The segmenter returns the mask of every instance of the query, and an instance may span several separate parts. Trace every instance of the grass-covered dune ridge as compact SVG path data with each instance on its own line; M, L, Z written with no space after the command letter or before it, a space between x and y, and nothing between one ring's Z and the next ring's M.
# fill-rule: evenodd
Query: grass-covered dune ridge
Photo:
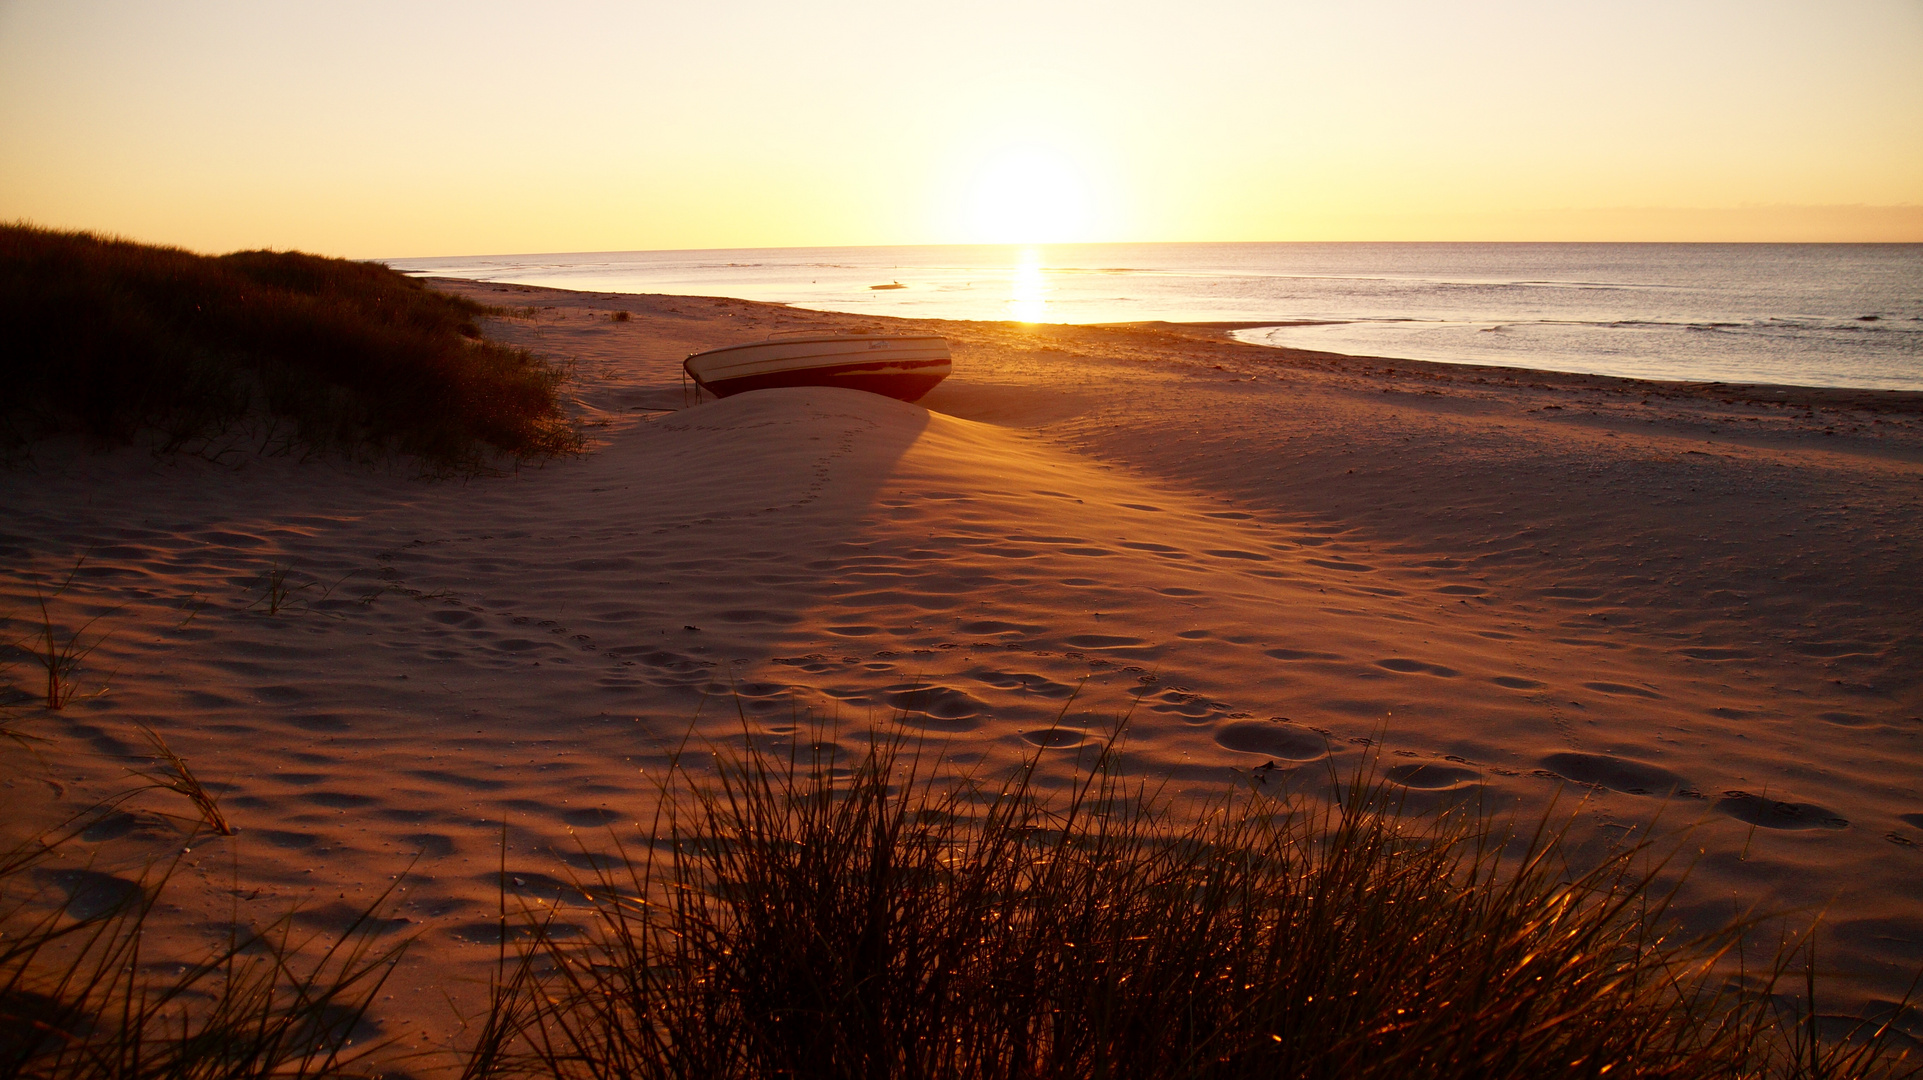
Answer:
M531 353L484 340L474 318L488 310L470 301L439 294L384 266L289 252L252 251L212 257L82 233L0 225L0 311L12 338L0 361L8 392L0 409L0 434L15 449L36 438L73 431L106 445L131 442L144 431L158 432L158 445L175 450L218 438L253 420L263 448L415 454L440 467L472 467L490 453L531 458L576 450L580 442L556 395L562 372Z

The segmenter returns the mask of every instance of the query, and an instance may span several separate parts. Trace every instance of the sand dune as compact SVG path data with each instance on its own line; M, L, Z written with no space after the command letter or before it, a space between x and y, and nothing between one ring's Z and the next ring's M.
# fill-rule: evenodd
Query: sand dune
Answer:
M258 457L243 445L210 460L42 448L32 466L0 474L1 609L21 633L44 592L85 559L51 610L65 630L94 619L79 699L58 715L30 707L31 668L10 669L18 723L52 740L9 781L10 834L118 790L146 722L218 786L241 834L197 846L176 904L209 929L233 899L265 918L299 902L308 926L334 928L411 865L394 929L422 935L379 1018L383 1033L428 1046L458 1038L446 1000L471 1008L494 959L496 872L505 821L510 889L531 903L566 899L569 872L594 865L647 809L651 781L683 738L784 740L824 720L853 738L873 723L924 730L959 764L992 769L1038 747L1062 758L1127 715L1129 770L1201 796L1261 772L1308 789L1372 756L1415 805L1465 802L1529 816L1561 797L1577 853L1606 850L1655 818L1682 829L1694 867L1679 910L1705 922L1757 907L1826 909L1841 1005L1864 1011L1900 992L1923 961L1923 693L1919 611L1923 428L1916 394L1775 403L1776 390L1716 390L1294 354L1237 345L1203 329L936 324L955 344L957 373L920 406L836 390L777 390L691 405L677 374L684 353L782 329L872 322L741 302L448 285L491 302L537 307L493 332L573 361L593 452L499 477L437 482L336 463ZM54 882L79 897L113 889L180 836L179 807L149 793L82 839L92 874Z

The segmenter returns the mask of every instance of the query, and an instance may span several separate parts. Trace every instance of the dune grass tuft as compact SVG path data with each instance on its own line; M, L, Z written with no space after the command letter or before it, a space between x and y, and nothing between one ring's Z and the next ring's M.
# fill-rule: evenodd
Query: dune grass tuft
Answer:
M143 724L137 725L152 751L152 771L134 770L134 774L156 788L173 792L185 798L192 804L201 823L219 835L232 836L238 832L219 808L218 799L204 787L185 760L169 746L159 733Z
M0 1077L72 1080L311 1078L367 1075L368 1044L360 1037L363 1020L405 946L379 943L382 924L370 910L327 943L298 937L290 913L260 929L242 929L238 913L224 943L184 957L155 944L152 922L171 868L162 867L136 881L89 870L48 870L42 865L56 856L61 843L38 837L0 855ZM48 902L49 881L77 882L67 899Z
M72 701L79 689L77 674L83 663L109 636L104 633L94 633L90 641L87 635L104 615L97 615L72 629L57 623L50 604L66 593L80 573L87 559L83 553L65 579L49 593L34 588L39 615L38 626L23 637L0 646L0 655L17 652L29 658L44 674L40 699L48 710L61 711ZM0 614L0 628L16 621L11 614Z
M1035 783L1039 758L999 790L945 780L886 737L858 756L827 749L775 757L750 745L706 781L681 770L648 843L584 886L598 930L587 941L545 932L546 920L529 916L530 943L502 981L467 1076L642 1077L1616 1077L1810 1077L1914 1074L1886 1027L1827 1044L1814 1038L1813 1009L1783 1014L1766 989L1726 989L1712 970L1732 938L1679 941L1665 935L1647 849L1631 848L1584 872L1567 867L1551 830L1510 838L1470 815L1402 815L1383 786L1359 778L1334 803L1292 804L1251 788L1190 818L1114 778L1110 745L1061 795L1044 795Z
M474 319L490 309L434 291L384 266L289 252L249 251L217 257L16 223L0 227L0 319L9 327L9 347L0 354L0 443L16 452L38 438L73 431L105 445L125 444L148 432L162 451L204 448L243 430L258 438L260 450L376 456L394 452L416 455L438 471L474 471L498 455L524 459L578 451L581 443L556 394L563 372L530 353L484 340Z

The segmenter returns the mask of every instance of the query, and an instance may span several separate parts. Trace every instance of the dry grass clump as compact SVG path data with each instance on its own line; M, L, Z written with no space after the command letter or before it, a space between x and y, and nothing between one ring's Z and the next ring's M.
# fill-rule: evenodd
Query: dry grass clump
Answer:
M998 791L944 782L884 739L856 757L830 750L775 759L751 747L705 782L681 772L647 847L588 885L598 931L586 942L550 935L531 917L532 943L508 971L466 1073L472 1077L1143 1077L1740 1077L1904 1074L1888 1028L1819 1044L1808 1011L1784 1018L1765 991L1724 990L1710 971L1724 942L1666 938L1644 850L1627 850L1586 873L1567 869L1552 834L1506 838L1470 816L1403 816L1377 785L1359 779L1331 809L1314 810L1250 790L1190 821L1113 778L1108 748L1063 796L1046 797L1033 784L1038 760Z
M0 1077L46 1080L231 1080L365 1075L367 1045L355 1046L364 1017L400 954L400 946L382 947L377 940L383 926L369 911L327 943L296 937L290 914L259 930L243 930L236 921L225 943L187 957L154 945L152 919L171 867L131 880L85 868L51 869L60 845L42 837L0 855Z
M0 356L0 443L17 451L34 439L72 430L103 444L127 443L144 431L158 432L161 450L192 449L251 424L264 449L413 454L440 469L473 470L495 455L528 458L576 451L581 443L556 394L563 373L527 351L483 340L474 318L488 309L438 292L383 266L288 252L251 251L210 258L181 250L15 224L0 227L0 318L10 330L9 346Z
M46 709L57 711L69 704L78 690L76 674L81 665L105 639L105 634L96 634L90 642L84 637L103 616L95 616L71 631L56 627L46 595L36 594L40 615L40 629L24 641L12 643L11 649L28 654L45 673L43 698ZM52 598L58 598L72 582L72 575L55 591ZM8 619L0 615L0 625L5 625Z
M219 835L232 836L238 832L219 808L218 799L204 787L185 760L169 746L161 735L146 725L137 725L152 751L152 771L134 770L134 774L148 781L153 787L173 792L187 799L194 808L200 823Z

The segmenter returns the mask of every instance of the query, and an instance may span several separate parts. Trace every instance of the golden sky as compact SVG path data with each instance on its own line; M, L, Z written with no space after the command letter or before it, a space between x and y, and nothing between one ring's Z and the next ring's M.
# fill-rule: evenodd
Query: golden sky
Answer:
M1916 0L1409 3L1260 0L1010 0L849 2L319 3L0 0L0 216L215 251L266 246L362 257L723 247L1054 241L1355 240L1923 240L1923 4Z

